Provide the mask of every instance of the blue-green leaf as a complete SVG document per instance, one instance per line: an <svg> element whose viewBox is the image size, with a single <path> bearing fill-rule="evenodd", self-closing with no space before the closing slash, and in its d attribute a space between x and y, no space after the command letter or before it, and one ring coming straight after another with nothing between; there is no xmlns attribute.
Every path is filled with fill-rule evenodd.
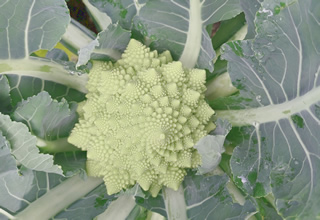
<svg viewBox="0 0 320 220"><path fill-rule="evenodd" d="M65 31L70 20L69 12L64 0L43 0L39 1L35 0L3 0L0 4L0 19L1 23L0 32L0 47L1 51L0 55L0 59L15 59L28 57L31 53L40 49L52 49L60 39Z"/></svg>
<svg viewBox="0 0 320 220"><path fill-rule="evenodd" d="M179 0L176 1L162 0L151 1L146 3L139 11L134 19L135 28L152 41L151 46L160 51L169 49L175 59L179 59L186 67L191 68L196 67L209 69L211 72L213 69L213 60L215 55L210 38L205 28L209 24L232 18L241 12L239 0L224 0L212 1L206 0L202 1L198 0L189 1Z"/></svg>
<svg viewBox="0 0 320 220"><path fill-rule="evenodd" d="M226 104L228 110L217 111L217 116L228 119L235 128L230 132L237 135L228 137L228 139L239 146L235 148L231 161L231 166L236 184L250 194L256 197L261 197L273 192L277 210L283 217L299 219L315 219L320 213L317 205L320 201L320 186L319 182L320 170L320 138L318 134L320 129L320 116L319 112L320 100L320 67L319 56L320 46L319 4L318 0L285 1L265 0L257 13L255 22L257 35L254 40L232 42L224 46L224 53L223 57L229 61L228 70L234 84L240 91L237 97L245 101L233 106Z"/></svg>
<svg viewBox="0 0 320 220"><path fill-rule="evenodd" d="M10 89L9 83L7 77L3 75L0 75L0 104L1 102L0 108L0 112L5 113L9 113L12 108L11 102Z"/></svg>
<svg viewBox="0 0 320 220"><path fill-rule="evenodd" d="M77 120L76 109L77 105L74 103L69 105L64 99L60 102L53 100L47 92L41 92L37 95L31 97L26 100L22 101L17 107L17 108L12 115L12 118L16 121L22 122L27 125L32 133L41 139L50 141L66 137L68 137Z"/></svg>
<svg viewBox="0 0 320 220"><path fill-rule="evenodd" d="M9 116L0 113L0 130L3 136L7 142L6 146L10 146L11 153L17 161L17 164L21 164L26 167L33 170L49 172L50 173L62 174L62 170L58 166L53 164L53 158L51 155L39 153L39 149L36 146L36 141L37 143L36 137L32 136L29 131L27 127L23 124L19 122L15 122L11 120Z"/></svg>
<svg viewBox="0 0 320 220"><path fill-rule="evenodd" d="M123 29L120 25L114 25L110 24L107 29L99 33L97 38L90 43L86 46L80 49L79 54L79 58L77 64L77 66L83 65L87 63L90 58L95 59L110 59L114 61L120 59L121 55L125 49L130 39L131 32Z"/></svg>

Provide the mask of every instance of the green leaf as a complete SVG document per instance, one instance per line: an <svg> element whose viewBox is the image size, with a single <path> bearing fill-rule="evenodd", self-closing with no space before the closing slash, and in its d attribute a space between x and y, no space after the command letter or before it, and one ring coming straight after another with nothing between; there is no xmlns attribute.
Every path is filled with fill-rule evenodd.
<svg viewBox="0 0 320 220"><path fill-rule="evenodd" d="M232 38L245 24L246 20L243 12L238 15L228 20L221 21L218 29L214 36L211 39L214 50L216 50L226 42Z"/></svg>
<svg viewBox="0 0 320 220"><path fill-rule="evenodd" d="M79 174L80 176L84 176L86 175L85 171L86 167L86 152L80 151L74 151L72 152L64 152L56 153L54 156L54 162L62 167L63 172L65 176L70 177L76 175L74 174Z"/></svg>
<svg viewBox="0 0 320 220"><path fill-rule="evenodd" d="M272 0L265 0L257 14L255 22L257 35L253 41L237 41L225 45L223 57L229 61L228 70L233 82L240 89L239 98L253 101L240 103L236 106L227 106L228 110L217 111L217 116L228 119L235 128L232 133L238 133L237 140L233 139L239 146L234 150L231 163L235 183L248 193L256 197L261 197L273 192L277 211L286 218L307 219L313 219L320 215L317 205L320 201L319 169L320 163L320 137L317 133L320 129L320 116L319 112L320 100L320 65L318 57L320 49L320 27L319 22L320 18L318 1L314 0L281 2Z"/></svg>
<svg viewBox="0 0 320 220"><path fill-rule="evenodd" d="M1 47L0 59L16 59L28 57L31 53L40 49L52 49L60 39L65 31L70 20L69 12L64 0L44 0L40 1L34 0L25 0L23 1L15 0L2 1L0 9L0 19L1 23L0 34L0 49Z"/></svg>
<svg viewBox="0 0 320 220"><path fill-rule="evenodd" d="M37 95L29 98L23 101L18 105L16 110L12 113L12 118L16 121L22 122L27 125L32 133L37 136L44 140L50 140L48 141L59 139L64 137L68 137L77 120L76 107L78 106L74 103L69 105L64 99L60 102L53 100L47 92L41 92Z"/></svg>
<svg viewBox="0 0 320 220"><path fill-rule="evenodd" d="M130 213L126 219L127 220L145 220L149 218L147 218L148 212L148 210L140 206L136 205L132 211Z"/></svg>
<svg viewBox="0 0 320 220"><path fill-rule="evenodd" d="M131 28L132 24L132 17L136 15L137 11L135 4L136 4L135 1L129 0L120 0L122 1L114 0L107 0L109 1L101 0L89 0L90 3L102 12L106 13L112 20L112 24L118 23L124 28L128 30Z"/></svg>
<svg viewBox="0 0 320 220"><path fill-rule="evenodd" d="M225 187L229 179L226 175L220 176L192 176L188 175L185 179L183 183L187 211L188 219L215 219L219 220L230 219L234 218L239 219L244 219L249 216L253 214L256 210L253 204L247 199L243 205L233 202L232 198L228 191L226 187Z"/></svg>
<svg viewBox="0 0 320 220"><path fill-rule="evenodd" d="M9 116L0 113L0 130L7 141L10 145L11 153L16 159L18 164L21 164L26 167L33 170L42 171L53 173L62 174L62 170L58 166L53 164L53 158L51 155L39 153L39 149L36 146L36 141L37 143L36 137L32 136L29 131L27 127L23 124L19 122L15 122L10 120Z"/></svg>
<svg viewBox="0 0 320 220"><path fill-rule="evenodd" d="M2 163L0 167L0 176L2 177L8 174L9 173L14 172L18 173L18 172L15 160L13 156L12 154L11 156L10 145L10 144L3 135L1 130L0 132L0 160Z"/></svg>
<svg viewBox="0 0 320 220"><path fill-rule="evenodd" d="M5 113L9 113L12 107L11 105L10 88L8 80L6 76L2 75L0 75L0 104L1 102L0 108L0 112Z"/></svg>
<svg viewBox="0 0 320 220"><path fill-rule="evenodd" d="M71 205L66 208L61 209L61 212L54 216L54 219L78 219L89 220L93 219L97 216L102 213L112 204L115 199L114 195L110 196L106 194L106 188L104 184L100 184L95 189L92 185L93 190L82 197L78 197ZM86 189L82 190L78 190L79 193ZM81 180L85 185L85 181Z"/></svg>
<svg viewBox="0 0 320 220"><path fill-rule="evenodd" d="M261 220L266 219L278 220L282 220L283 218L279 215L274 207L269 203L267 199L263 198L256 200L259 206L259 213L256 215L259 215Z"/></svg>
<svg viewBox="0 0 320 220"><path fill-rule="evenodd" d="M217 127L215 129L212 133L204 137L194 146L198 151L198 152L201 156L202 163L200 167L196 168L198 169L198 173L196 174L205 174L210 172L214 170L219 164L221 160L221 155L225 150L223 145L226 137L230 130L231 130L231 126L229 122L225 120L225 121L218 119L215 123Z"/></svg>
<svg viewBox="0 0 320 220"><path fill-rule="evenodd" d="M137 204L153 212L155 212L160 214L163 216L167 217L167 212L166 214L165 206L162 193L161 191L156 198L152 197L150 193L145 193L147 194L143 197L139 196L134 197Z"/></svg>
<svg viewBox="0 0 320 220"><path fill-rule="evenodd" d="M90 58L97 59L107 59L116 60L120 59L121 55L125 49L129 41L131 36L130 31L125 30L119 25L114 25L110 24L107 29L99 33L97 38L90 43L85 47L81 48L79 52L79 57L77 65L78 66L86 64Z"/></svg>
<svg viewBox="0 0 320 220"><path fill-rule="evenodd" d="M0 184L0 209L4 210L3 214L11 219L13 215L19 219L48 219L52 217L55 219L92 219L104 211L110 204L110 202L114 200L114 196L108 196L106 193L106 188L100 179L93 178L89 177L85 180L76 175L68 179L60 175L41 172L32 171L23 167L18 173L14 157L10 153L10 149L4 137L0 135L0 160L5 163L0 165L0 175L1 179ZM72 155L68 154L56 156L57 161L62 162L63 166L70 168L77 163L84 165L83 154L80 152Z"/></svg>
<svg viewBox="0 0 320 220"><path fill-rule="evenodd" d="M262 1L260 0L240 0L240 4L245 14L246 21L248 25L248 31L246 37L246 39L252 39L256 36L254 21L256 13L260 7Z"/></svg>
<svg viewBox="0 0 320 220"><path fill-rule="evenodd" d="M0 187L0 195L1 193L0 202L0 208L8 211L10 215L14 214L15 212L28 206L30 199L33 199L34 196L27 193L34 191L36 186L32 184L34 180L34 174L31 170L27 169L28 170L20 170L20 174L18 174L17 170L11 170L4 173L0 173L1 178ZM14 159L10 154L11 158L11 163L15 163ZM39 197L43 194L39 189ZM9 219L8 217L3 219Z"/></svg>
<svg viewBox="0 0 320 220"><path fill-rule="evenodd" d="M59 175L40 172L33 172L30 170L22 170L22 177L17 174L13 175L7 176L0 182L0 191L1 195L0 202L0 208L5 210L11 215L19 219L49 219L54 217L54 219L92 219L105 210L114 198L113 196L105 196L106 190L104 185L100 179L90 177L85 180L81 179L78 175L67 179ZM105 198L105 203L100 206L95 206L98 198Z"/></svg>
<svg viewBox="0 0 320 220"><path fill-rule="evenodd" d="M221 59L221 56L219 56L214 64L214 71L212 72L206 71L206 82L208 83L212 80L218 76L222 75L223 73L227 72L227 61ZM209 89L208 86L207 88Z"/></svg>
<svg viewBox="0 0 320 220"><path fill-rule="evenodd" d="M112 24L111 18L106 14L98 10L99 9L95 7L88 1L90 0L82 0L83 3L86 7L86 9L89 13L91 17L91 18L95 24L96 29L100 32L101 31L105 30L109 25L111 22Z"/></svg>
<svg viewBox="0 0 320 220"><path fill-rule="evenodd" d="M202 1L198 0L188 1L179 0L175 1L161 0L156 1L149 1L142 7L134 18L134 22L135 28L139 30L144 35L154 42L150 45L159 51L170 50L174 59L179 59L187 68L200 67L198 68L213 70L213 61L215 53L211 44L211 40L205 28L208 25L223 20L229 19L235 16L241 12L239 1L224 0L212 1L206 0Z"/></svg>
<svg viewBox="0 0 320 220"><path fill-rule="evenodd" d="M219 176L217 175L213 176L195 175L194 172L190 172L185 178L179 190L175 191L168 188L163 189L161 193L155 198L151 197L148 193L145 198L140 197L136 197L136 203L154 212L156 212L170 219L184 219L183 216L187 219L215 219L219 220L232 219L244 219L254 214L257 211L254 205L249 199L244 199L243 204L235 203L231 195L226 186L229 181L230 181L227 175Z"/></svg>
<svg viewBox="0 0 320 220"><path fill-rule="evenodd" d="M92 40L96 38L96 34L84 26L80 23L73 19L71 19L71 23L68 26L66 32L62 37L61 41L60 42L69 50L75 54L77 54L80 49L81 48L87 46Z"/></svg>

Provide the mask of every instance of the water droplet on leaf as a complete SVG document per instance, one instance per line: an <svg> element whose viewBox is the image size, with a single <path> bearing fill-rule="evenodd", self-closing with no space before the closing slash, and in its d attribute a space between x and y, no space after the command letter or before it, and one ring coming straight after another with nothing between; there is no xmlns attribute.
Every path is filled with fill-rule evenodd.
<svg viewBox="0 0 320 220"><path fill-rule="evenodd" d="M259 52L256 54L257 59L262 59L264 55L263 53Z"/></svg>
<svg viewBox="0 0 320 220"><path fill-rule="evenodd" d="M272 43L268 43L267 45L267 49L272 52L273 51L275 51L276 47L275 49L275 45L274 47Z"/></svg>
<svg viewBox="0 0 320 220"><path fill-rule="evenodd" d="M259 96L256 96L256 100L259 102L261 102L261 95L257 95Z"/></svg>

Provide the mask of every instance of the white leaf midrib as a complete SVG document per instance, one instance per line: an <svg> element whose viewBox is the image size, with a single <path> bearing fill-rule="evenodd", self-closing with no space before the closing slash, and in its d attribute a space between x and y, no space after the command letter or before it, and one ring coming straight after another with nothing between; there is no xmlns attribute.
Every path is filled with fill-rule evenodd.
<svg viewBox="0 0 320 220"><path fill-rule="evenodd" d="M77 90L83 93L87 93L87 89L85 88L88 78L88 74L83 74L79 75L77 74L72 75L68 73L68 71L61 65L52 62L48 62L34 59L21 59L17 60L1 60L0 65L3 64L6 66L10 67L10 70L4 70L0 69L0 74L6 74L19 75L19 81L21 76L27 76L39 78L43 80L50 81L64 85ZM44 67L49 67L51 71L42 71L41 68Z"/></svg>
<svg viewBox="0 0 320 220"><path fill-rule="evenodd" d="M189 17L189 26L188 31L186 35L187 37L185 45L183 51L179 60L182 62L185 67L190 68L194 68L198 59L201 47L202 33L202 27L203 22L201 16L201 11L202 3L198 0L192 0L191 2L190 0Z"/></svg>
<svg viewBox="0 0 320 220"><path fill-rule="evenodd" d="M310 108L311 105L316 103L320 101L320 87L318 87L313 89L304 95L296 98L290 101L279 104L270 105L256 108L236 110L217 110L216 113L218 118L222 118L226 119L234 126L240 126L253 125L257 123L265 123L274 121L278 121L284 118L289 118L290 116Z"/></svg>
<svg viewBox="0 0 320 220"><path fill-rule="evenodd" d="M31 14L35 4L35 0L33 0L32 4L31 5L29 10L27 19L26 23L25 32L24 40L25 46L25 57L28 57L29 55L29 43L28 45L29 39L29 28L31 20Z"/></svg>

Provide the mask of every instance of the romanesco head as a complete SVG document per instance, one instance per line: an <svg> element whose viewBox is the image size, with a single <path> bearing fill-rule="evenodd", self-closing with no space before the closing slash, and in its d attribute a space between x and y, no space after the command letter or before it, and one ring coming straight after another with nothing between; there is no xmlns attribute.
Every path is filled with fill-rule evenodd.
<svg viewBox="0 0 320 220"><path fill-rule="evenodd" d="M137 183L145 190L149 190L155 197L164 185L177 190L186 173L185 168L195 168L201 164L201 158L194 146L196 142L215 127L209 120L214 112L204 100L205 84L205 71L197 69L185 69L180 62L173 62L168 50L159 55L156 51L152 51L136 40L131 40L121 59L114 64L110 62L94 61L87 86L88 92L87 99L79 111L80 118L69 138L69 142L87 151L87 170L89 175L103 177L106 184L108 194L114 194Z"/></svg>

